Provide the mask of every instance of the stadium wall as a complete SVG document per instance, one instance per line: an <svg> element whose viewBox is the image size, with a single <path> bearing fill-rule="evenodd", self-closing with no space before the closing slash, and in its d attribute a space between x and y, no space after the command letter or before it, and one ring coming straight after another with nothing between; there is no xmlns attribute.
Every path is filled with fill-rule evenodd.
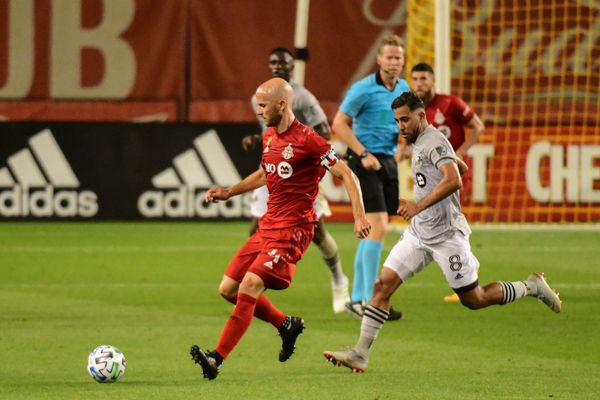
<svg viewBox="0 0 600 400"><path fill-rule="evenodd" d="M260 151L245 153L240 144L243 134L256 131L255 125L223 124L204 124L58 123L3 123L2 127L4 134L0 136L0 205L0 220L160 220L239 219L249 217L250 193L216 204L203 204L204 192L214 185L229 186L258 168Z"/></svg>
<svg viewBox="0 0 600 400"><path fill-rule="evenodd" d="M266 62L271 48L283 46L294 49L295 2L275 0L254 1L150 0L5 0L0 3L0 119L15 121L53 121L92 120L97 121L218 122L239 122L250 123L256 120L248 103L258 84L268 78ZM310 56L305 83L324 104L329 116L333 116L339 101L350 83L374 69L374 56L379 36L392 32L404 34L405 2L311 0L308 32ZM75 109L79 106L85 111L81 116ZM361 29L339 29L358 25Z"/></svg>
<svg viewBox="0 0 600 400"><path fill-rule="evenodd" d="M264 62L271 48L278 46L294 47L294 6L278 0L250 1L152 0L7 0L0 2L0 120L11 122L0 125L2 200L10 202L12 187L22 184L10 161L15 152L26 148L30 137L48 127L70 163L75 154L70 147L93 148L104 139L113 146L126 146L109 132L153 132L166 143L190 141L189 132L217 126L233 126L224 145L241 177L247 154L239 154L240 130L256 132L257 126L249 102L257 84L269 76ZM492 0L484 2L452 2L452 89L476 110L488 128L471 152L470 163L473 180L466 190L465 212L472 222L600 222L600 102L597 91L600 80L600 37L596 28L600 22L600 10L588 2ZM407 1L343 0L311 0L308 37L310 57L307 63L305 84L319 98L328 116L332 118L349 84L377 68L374 61L379 38L391 32L406 35ZM338 182L328 178L323 189L341 218L349 218L347 200ZM402 196L410 196L411 183L407 163L401 167ZM176 157L158 146L154 159ZM113 147L125 158L138 158L126 148ZM72 167L76 176L86 176L86 164ZM135 218L134 210L124 214L113 214L113 218ZM146 122L142 125L109 125L118 122ZM106 205L94 217L105 219ZM408 49L412 65L418 56ZM162 170L146 164L144 170ZM423 43L432 39L423 33ZM80 133L68 135L70 128ZM36 163L46 181L42 166Z"/></svg>
<svg viewBox="0 0 600 400"><path fill-rule="evenodd" d="M240 146L243 135L259 132L255 124L244 124L20 123L1 123L0 143L0 219L97 219L102 220L247 218L251 193L218 205L202 204L204 191L214 185L226 186L237 182L258 167L260 155L258 151L245 153ZM550 143L530 130L516 134L528 135L518 147L504 145L503 135L516 133L498 130L492 137L497 140L475 145L471 151L472 183L465 198L465 211L473 222L535 222L542 219L552 222L586 222L599 220L600 190L598 186L600 167L594 164L600 157L600 145L590 142L584 145L564 144L568 152L563 153L563 145ZM346 195L340 183L327 174L322 186L325 195L333 204L339 220L351 217ZM411 179L404 164L403 197L410 191ZM511 169L504 168L505 163L511 163ZM344 148L338 143L334 143L340 151Z"/></svg>

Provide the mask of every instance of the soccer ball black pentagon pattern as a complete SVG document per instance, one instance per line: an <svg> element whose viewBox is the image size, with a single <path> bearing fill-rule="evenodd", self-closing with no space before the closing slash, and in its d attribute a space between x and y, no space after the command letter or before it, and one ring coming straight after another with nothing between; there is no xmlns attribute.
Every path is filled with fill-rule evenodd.
<svg viewBox="0 0 600 400"><path fill-rule="evenodd" d="M119 381L125 372L126 366L126 361L123 353L119 349L109 345L100 345L90 352L88 359L88 371L95 380L100 383L113 383Z"/></svg>

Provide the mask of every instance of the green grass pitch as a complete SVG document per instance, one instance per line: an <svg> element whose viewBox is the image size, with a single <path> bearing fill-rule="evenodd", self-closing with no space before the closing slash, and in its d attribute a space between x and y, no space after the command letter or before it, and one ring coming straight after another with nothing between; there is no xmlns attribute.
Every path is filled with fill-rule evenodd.
<svg viewBox="0 0 600 400"><path fill-rule="evenodd" d="M283 365L276 358L281 343L273 327L256 319L215 380L206 382L188 354L191 343L213 349L232 307L216 291L226 264L247 236L248 223L0 223L0 399L15 399L341 399L597 399L600 392L600 234L596 231L546 231L476 232L470 237L474 252L481 262L480 282L524 279L533 271L545 271L550 284L560 290L564 312L558 316L531 297L506 306L474 311L441 300L450 291L435 263L398 290L393 305L405 313L405 320L386 324L380 334L365 374L351 374L348 369L334 367L323 358L322 351L343 349L356 343L360 323L346 315L332 314L329 277L316 248L312 245L299 265L292 287L282 292L267 292L275 304L287 313L304 317L307 329L298 339L297 352ZM127 372L117 384L96 384L85 370L89 351L102 343L119 347L127 358ZM352 275L352 262L357 239L353 238L351 224L327 224L339 244L346 273ZM400 234L390 232L384 250L384 258Z"/></svg>

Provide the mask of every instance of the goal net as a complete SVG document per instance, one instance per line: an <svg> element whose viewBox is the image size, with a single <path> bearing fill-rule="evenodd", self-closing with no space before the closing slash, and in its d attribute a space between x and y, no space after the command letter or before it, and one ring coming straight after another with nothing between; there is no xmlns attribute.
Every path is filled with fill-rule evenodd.
<svg viewBox="0 0 600 400"><path fill-rule="evenodd" d="M407 73L412 65L422 61L436 65L435 30L450 26L450 68L442 73L448 74L451 93L459 96L477 112L487 127L479 142L469 151L472 181L462 208L471 222L600 222L600 2L591 0L567 1L524 0L450 0L450 21L441 21L435 10L436 0L410 0L407 6Z"/></svg>

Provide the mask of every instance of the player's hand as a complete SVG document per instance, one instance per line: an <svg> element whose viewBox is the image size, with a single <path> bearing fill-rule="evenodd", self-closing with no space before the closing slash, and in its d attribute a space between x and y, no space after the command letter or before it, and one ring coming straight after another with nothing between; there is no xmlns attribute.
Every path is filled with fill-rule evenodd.
<svg viewBox="0 0 600 400"><path fill-rule="evenodd" d="M364 216L360 218L356 220L355 219L354 230L355 236L361 239L363 239L367 238L371 230L371 225L369 221L367 220L366 216Z"/></svg>
<svg viewBox="0 0 600 400"><path fill-rule="evenodd" d="M412 146L403 145L399 145L398 149L394 155L395 160L399 163L404 160L406 159L410 159L412 155Z"/></svg>
<svg viewBox="0 0 600 400"><path fill-rule="evenodd" d="M403 161L404 157L401 148L394 153L394 158L397 163L401 163L399 162Z"/></svg>
<svg viewBox="0 0 600 400"><path fill-rule="evenodd" d="M248 151L253 150L257 148L260 142L260 135L249 135L245 136L242 140L242 148L246 151Z"/></svg>
<svg viewBox="0 0 600 400"><path fill-rule="evenodd" d="M382 167L378 159L374 155L370 154L367 155L367 156L361 159L362 166L367 170L372 171L377 171L381 169Z"/></svg>
<svg viewBox="0 0 600 400"><path fill-rule="evenodd" d="M408 221L420 212L417 205L414 201L399 199L399 207L396 213L407 221Z"/></svg>
<svg viewBox="0 0 600 400"><path fill-rule="evenodd" d="M216 203L222 200L226 200L230 198L230 195L229 190L222 188L218 187L214 187L210 189L205 193L205 200L206 204L211 202Z"/></svg>

